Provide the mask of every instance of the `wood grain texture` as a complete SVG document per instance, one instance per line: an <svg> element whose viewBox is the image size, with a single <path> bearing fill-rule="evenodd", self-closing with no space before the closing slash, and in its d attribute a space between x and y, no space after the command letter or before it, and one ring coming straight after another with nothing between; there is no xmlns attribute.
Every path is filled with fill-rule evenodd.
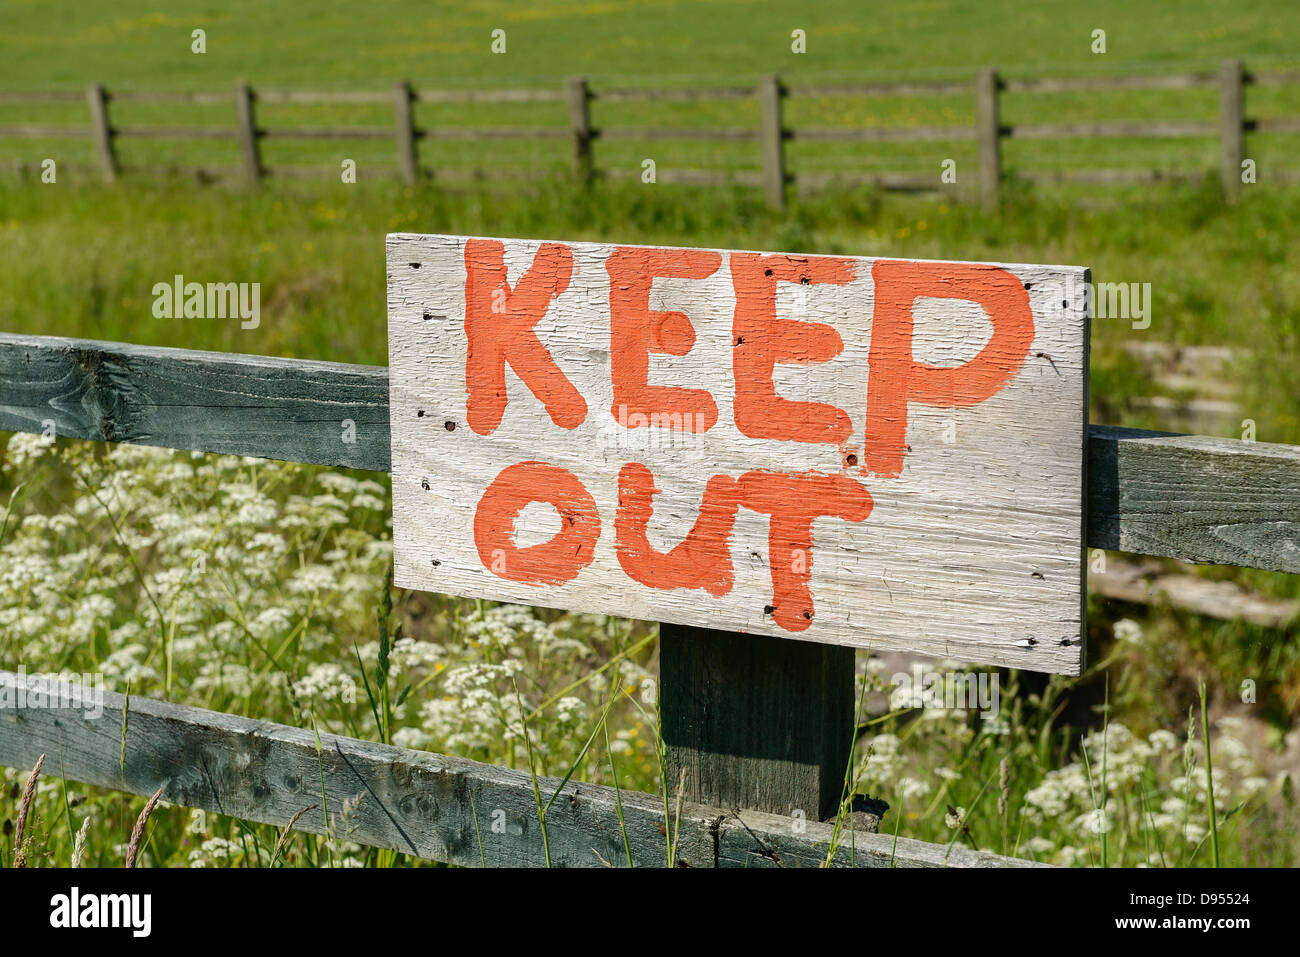
<svg viewBox="0 0 1300 957"><path fill-rule="evenodd" d="M718 833L716 863L717 867L816 867L824 865L829 855L832 825L807 823L805 833L797 833L789 818L758 811L733 811L723 821ZM939 845L899 838L896 850L893 836L859 831L851 832L846 828L840 834L831 864L836 867L881 868L980 867L1042 867L1047 865L975 851L955 845Z"/></svg>
<svg viewBox="0 0 1300 957"><path fill-rule="evenodd" d="M50 337L0 334L0 429L40 433L49 420L58 436L261 457L316 464L387 470L389 448L386 369L376 367L137 346ZM345 420L355 422L355 442L345 442Z"/></svg>
<svg viewBox="0 0 1300 957"><path fill-rule="evenodd" d="M665 779L674 787L684 782L686 798L698 803L773 812L787 817L798 811L809 821L833 818L840 804L856 730L854 722L854 651L849 648L664 624L660 628L660 713L666 754Z"/></svg>
<svg viewBox="0 0 1300 957"><path fill-rule="evenodd" d="M316 834L331 833L350 841L465 866L545 866L546 858L529 775L525 772L322 733L319 753L312 731L143 698L131 698L126 722L125 763L121 762L124 696L105 692L102 713L93 719L75 709L0 709L0 765L30 769L41 753L58 757L57 766L68 780L147 796L162 786L164 801L282 827L301 809L325 803L298 819L295 829ZM667 865L663 798L570 781L547 813L551 865L581 867L625 866L660 867ZM672 825L679 834L676 867L755 866L818 866L827 859L833 828L757 812L739 813L686 804L678 817L673 800ZM864 833L844 834L833 863L837 866L1025 866L1028 862L904 839ZM0 671L0 684L33 683L37 678ZM340 815L344 800L357 801L345 830ZM560 781L542 778L538 785L547 800ZM617 811L620 798L630 846L625 850ZM492 831L494 817L504 824L504 833Z"/></svg>
<svg viewBox="0 0 1300 957"><path fill-rule="evenodd" d="M1093 425L1090 433L1088 545L1123 551L1300 573L1300 447L1197 436L1166 434Z"/></svg>
<svg viewBox="0 0 1300 957"><path fill-rule="evenodd" d="M384 471L389 469L388 373L384 367L151 347L101 341L0 333L0 430L40 433L47 418L63 436ZM1206 436L1191 436L1096 425L1089 426L1088 545L1149 555L1300 573L1300 447ZM347 416L357 423L357 444L341 443L337 426Z"/></svg>
<svg viewBox="0 0 1300 957"><path fill-rule="evenodd" d="M620 424L612 381L609 260L615 246L561 243L573 258L567 288L542 304L536 333L584 405L564 423L510 368L488 390L504 405L496 424L479 427L467 405L466 249L492 249L513 287L534 265L541 243L398 234L389 237L390 396L392 428L396 580L403 587L681 624L1067 673L1079 672L1086 395L1086 270L1068 267L935 264L926 269L966 283L924 288L978 297L992 283L1023 300L1024 360L990 399L958 409L912 402L907 415L905 456L899 432L900 478L864 462L881 442L865 443L869 351L876 285L877 261L826 257L760 260L792 271L788 283L772 278L775 311L811 353L813 324L832 328L843 349L828 360L776 365L776 394L795 407L817 402L843 412L842 440L792 440L763 432L785 412L742 429L737 388L736 264L750 254L698 250L718 264L701 278L657 279L649 291L649 308L688 316L696 339L685 355L654 354L650 381L658 386L706 388L716 404L716 423L696 431ZM811 607L774 586L790 558L770 542L768 516L752 497L735 515L717 561L735 574L719 592L703 584L647 586L627 572L627 539L616 537L626 464L645 465L658 491L644 533L652 548L663 552L680 544L698 519L707 482L716 476L813 475L872 498L869 515L817 518L808 569ZM514 482L555 483L566 472L592 515L594 559L579 551L571 574L494 567L495 559L559 538L556 510L537 503L514 516L485 518L479 500ZM903 305L915 319L915 335L899 351L934 366L961 367L984 349L993 328L980 304L928 292ZM799 282L795 272L830 267L846 270L840 282ZM780 507L817 500L824 492L772 492ZM505 470L532 461L547 463L530 473ZM630 263L645 254L632 248L622 253ZM489 544L476 520L495 532Z"/></svg>

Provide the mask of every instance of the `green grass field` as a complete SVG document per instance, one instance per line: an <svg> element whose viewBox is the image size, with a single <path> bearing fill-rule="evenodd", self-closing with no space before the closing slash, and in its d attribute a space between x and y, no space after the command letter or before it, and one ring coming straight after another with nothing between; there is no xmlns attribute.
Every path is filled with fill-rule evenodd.
<svg viewBox="0 0 1300 957"><path fill-rule="evenodd" d="M264 143L269 165L359 161L360 182L269 180L259 189L132 173L110 188L73 172L48 185L0 171L0 330L372 364L385 363L384 233L398 230L942 259L1090 265L1096 282L1151 282L1151 327L1098 319L1092 329L1092 422L1155 428L1169 424L1140 399L1197 393L1158 384L1127 350L1139 343L1232 347L1231 398L1264 441L1300 444L1300 277L1296 271L1300 189L1269 181L1271 167L1293 165L1300 135L1250 134L1246 153L1260 162L1260 182L1226 205L1214 178L1214 140L1005 143L1009 171L1090 166L1188 168L1209 172L1201 186L1051 188L1009 179L1001 209L986 212L962 195L912 196L862 189L795 196L786 213L767 210L758 191L604 182L582 191L566 177L567 144L422 144L435 180L408 189L380 173L394 161L389 143ZM405 648L391 681L421 689L391 715L340 698L338 680L376 679L375 605L383 606L384 477L176 456L59 442L56 457L18 441L0 456L0 501L15 503L0 529L0 668L104 670L114 689L158 697L504 763L522 763L517 714L471 706L464 675L480 675L502 702L513 692L490 667L516 654L531 683L520 708L533 709L546 772L565 773L610 688L581 678L620 654L632 690L653 671L652 634L642 625L542 613L536 618L436 596L400 595L394 615L420 644ZM1237 5L1096 2L1086 9L1041 3L794 4L725 2L411 4L102 3L9 1L0 26L0 91L77 89L94 80L124 90L228 90L237 82L305 89L384 89L401 77L421 86L549 86L583 73L597 85L749 84L774 69L790 80L965 78L986 64L1012 75L1184 72L1239 56L1254 70L1295 68L1300 6L1286 0ZM1091 599L1089 673L1077 682L1008 675L1004 729L976 734L965 721L885 720L863 745L858 785L895 805L884 825L906 836L947 843L946 804L967 810L971 845L1066 864L1206 864L1203 750L1186 728L1198 678L1210 689L1226 863L1296 863L1292 777L1300 767L1300 626L1273 629ZM94 791L81 803L48 763L38 803L38 863L68 863L82 818L93 817L87 860L116 866L141 801ZM1214 89L1004 97L1004 122L1214 118ZM267 865L275 830L162 807L151 823L148 864ZM885 101L791 100L785 119L790 126L970 124L970 97L901 97ZM155 319L151 287L179 273L192 280L261 283L261 327L242 331L237 321ZM654 723L629 693L611 719L612 748L582 758L578 778L655 789ZM815 147L790 144L793 170L935 170L945 156L970 169L973 143ZM757 167L755 145L596 143L601 165ZM758 125L755 106L595 103L596 125ZM175 528L202 526L214 554L267 531L278 547L229 565L229 581L180 582L193 557ZM564 105L419 108L421 125L564 124ZM232 144L124 140L123 161L235 166ZM537 167L555 174L536 186L491 181L489 190L444 191L435 171L448 164ZM386 107L263 107L264 126L391 124ZM117 124L229 126L232 110L122 103L112 106ZM403 863L337 840L292 842L281 864ZM0 161L87 163L90 142L0 139ZM1093 831L1090 768L1103 749L1115 762L1111 837ZM0 105L0 123L86 123L82 104ZM1202 568L1273 596L1300 598L1300 576ZM1250 115L1300 115L1300 87L1249 90ZM4 771L0 818L11 818L25 769ZM1236 700L1244 675L1259 683L1259 707ZM171 595L159 622L141 580ZM538 650L557 640L568 656L544 666ZM273 518L241 526L250 497ZM324 569L335 579L315 592L296 587ZM190 53L192 29L207 30L207 54ZM807 30L808 53L791 54L790 32ZM1107 30L1108 53L1090 52L1091 30ZM507 30L507 54L489 52L494 28ZM0 864L9 866L16 850L6 830ZM301 519L335 528L308 536Z"/></svg>
<svg viewBox="0 0 1300 957"><path fill-rule="evenodd" d="M996 66L1007 76L1212 71L1222 57L1241 57L1255 72L1294 66L1300 11L1286 0L1238 5L1226 16L1212 0L1176 4L1100 2L1082 15L1035 3L922 3L888 7L835 0L808 7L770 2L704 2L472 4L375 3L360 18L330 4L172 4L161 13L151 5L12 4L0 47L6 66L0 90L78 89L100 81L111 90L226 91L239 79L261 87L383 91L402 78L422 87L557 86L570 76L586 75L596 88L618 85L745 85L774 70L791 83L841 79L969 79L976 67ZM1212 89L1005 95L1004 123L1123 120L1211 120L1217 108ZM1107 168L1203 169L1214 166L1214 140L1194 137L1174 140L1011 141L1004 148L1010 169ZM786 124L795 128L972 124L972 96L794 99L786 106ZM938 171L943 158L974 164L974 143L960 141L856 145L793 142L788 163L795 172ZM753 169L759 156L753 143L608 141L597 144L597 164L632 173L651 157L662 167ZM752 101L648 104L594 103L596 127L757 127L757 107ZM562 168L569 156L564 141L491 143L425 142L422 160L435 170L451 166ZM392 147L380 141L271 141L263 144L269 165L319 164L327 172L349 157L371 174L393 167ZM564 126L567 107L562 103L475 107L419 105L416 121L425 126L505 125ZM126 165L189 164L233 170L239 161L235 141L122 140L119 154ZM270 129L314 125L389 127L393 119L386 105L339 107L272 104L259 107L259 122ZM234 108L223 105L182 106L123 102L112 106L113 122L122 125L230 127ZM88 160L89 141L67 138L43 142L0 139L0 161ZM0 123L86 124L85 107L76 104L0 105ZM1251 88L1247 110L1257 116L1300 115L1300 86ZM1293 164L1300 135L1251 136L1248 150L1262 170ZM207 53L191 53L191 31L207 32ZM491 53L492 30L506 30L506 53ZM1092 30L1106 30L1106 53L1092 53ZM791 32L806 31L806 53L792 53Z"/></svg>
<svg viewBox="0 0 1300 957"><path fill-rule="evenodd" d="M1099 62L1171 67L1228 57L1275 61L1293 59L1300 10L1284 0L1238 3L1229 11L1213 0L1170 3L1097 0L1084 10L1030 0L927 2L886 5L837 0L808 5L759 0L608 0L601 2L540 2L523 6L501 0L468 4L374 1L360 11L317 0L281 6L255 0L93 3L11 0L0 48L6 63L5 85L37 90L98 80L139 88L166 86L201 90L237 79L311 88L356 88L387 75L435 85L545 83L579 73L596 79L636 77L682 83L727 80L777 69L795 76L892 75L899 70L946 78L992 62L1014 70L1094 70ZM208 52L201 58L190 53L190 31L208 30ZM808 50L803 56L791 54L790 34L796 28L807 30ZM491 30L507 30L507 53L494 56L489 50ZM1107 53L1100 57L1089 50L1092 29L1107 30Z"/></svg>

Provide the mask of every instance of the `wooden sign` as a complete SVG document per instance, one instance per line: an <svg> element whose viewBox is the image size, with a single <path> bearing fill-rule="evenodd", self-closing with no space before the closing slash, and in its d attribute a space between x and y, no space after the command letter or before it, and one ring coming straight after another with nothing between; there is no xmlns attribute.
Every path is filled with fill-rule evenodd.
<svg viewBox="0 0 1300 957"><path fill-rule="evenodd" d="M1077 675L1082 657L1084 460L1087 406L1088 272L1074 267L959 263L398 234L387 238L390 401L396 583L420 590Z"/></svg>

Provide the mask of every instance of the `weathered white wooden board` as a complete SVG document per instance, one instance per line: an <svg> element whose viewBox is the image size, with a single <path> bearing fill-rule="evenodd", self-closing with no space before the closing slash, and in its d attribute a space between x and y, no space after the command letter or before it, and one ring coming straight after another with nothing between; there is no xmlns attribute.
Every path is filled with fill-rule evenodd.
<svg viewBox="0 0 1300 957"><path fill-rule="evenodd" d="M414 589L1070 674L1081 671L1088 314L1085 269L1075 267L921 262L396 234L387 243L391 434L396 582Z"/></svg>

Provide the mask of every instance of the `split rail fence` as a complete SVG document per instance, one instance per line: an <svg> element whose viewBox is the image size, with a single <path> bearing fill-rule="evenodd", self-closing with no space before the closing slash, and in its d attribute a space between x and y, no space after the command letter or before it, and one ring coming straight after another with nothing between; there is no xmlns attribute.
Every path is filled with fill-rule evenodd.
<svg viewBox="0 0 1300 957"><path fill-rule="evenodd" d="M1239 60L1224 60L1216 71L1155 75L1111 76L1002 77L992 68L980 69L971 80L930 82L787 84L776 74L765 76L756 86L682 88L594 87L579 77L557 88L481 89L416 89L403 80L388 91L318 91L255 89L241 83L231 92L172 92L110 91L97 82L83 91L0 92L0 105L87 101L90 121L85 127L28 123L0 125L0 137L54 138L87 136L93 141L98 171L109 182L122 172L115 145L123 138L238 141L243 176L254 184L266 176L329 172L298 167L269 170L261 157L264 139L333 140L393 140L398 174L409 184L429 174L439 181L492 180L504 171L432 165L420 153L420 142L571 141L573 174L584 182L600 176L638 176L642 170L596 166L594 142L687 140L756 143L760 161L758 170L659 169L656 181L706 185L738 184L760 187L771 206L785 205L788 187L875 185L887 189L933 190L942 188L940 174L794 172L787 167L786 143L976 142L979 192L984 201L995 201L1006 176L1001 150L1004 140L1054 140L1218 138L1218 177L1227 195L1241 190L1246 133L1300 133L1300 116L1247 117L1244 91L1248 86L1300 86L1300 70L1250 74ZM1218 89L1218 120L1005 124L1000 116L1003 92L1035 94L1119 90L1149 90ZM790 99L955 96L974 95L975 125L812 128L790 128L783 120L783 103ZM592 126L591 103L755 101L761 118L756 128L665 127L648 129ZM417 126L415 105L543 104L567 104L568 126ZM263 127L255 115L260 104L325 105L391 105L395 119L391 127ZM109 117L113 103L171 103L181 105L232 105L234 127L118 126ZM1101 184L1197 177L1203 170L1165 171L1123 168L1024 171L1024 178ZM1277 181L1300 181L1300 169L1278 169L1268 174ZM510 170L514 178L545 177L544 169Z"/></svg>
<svg viewBox="0 0 1300 957"><path fill-rule="evenodd" d="M814 866L1019 866L1030 862L857 830L834 839L833 827L851 747L854 656L851 648L662 625L659 696L667 758L669 798L568 781L550 808L543 834L527 772L332 735L315 736L308 730L153 700L108 694L100 719L69 709L0 709L0 765L28 768L45 752L67 779L144 796L161 789L169 802L281 827L323 797L330 808L363 794L350 821L348 840L435 860L471 866ZM387 368L24 335L0 334L0 430L55 433L68 437L382 471L390 469ZM1086 544L1091 547L1300 573L1300 447L1093 426L1089 428ZM297 830L327 834L328 820L318 811L297 818ZM356 444L338 441L344 418L356 422ZM505 811L509 834L492 833L496 810ZM0 682L33 681L0 670ZM543 780L543 794L554 793L560 781ZM677 837L671 863L666 850L669 834ZM686 782L680 806L675 782Z"/></svg>

